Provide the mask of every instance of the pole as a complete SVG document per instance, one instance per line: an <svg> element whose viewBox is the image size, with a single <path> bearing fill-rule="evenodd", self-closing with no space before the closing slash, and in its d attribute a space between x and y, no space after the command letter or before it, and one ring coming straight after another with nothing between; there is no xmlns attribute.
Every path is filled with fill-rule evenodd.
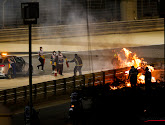
<svg viewBox="0 0 165 125"><path fill-rule="evenodd" d="M3 22L2 21L3 25L2 23L3 29L5 26L5 16L4 18L5 12L5 4L7 1L8 0L4 0L3 3L3 18L2 16Z"/></svg>
<svg viewBox="0 0 165 125"><path fill-rule="evenodd" d="M32 56L31 52L32 54L31 40L31 25L33 24L29 24L29 90L30 94L29 92L30 97L29 95L30 109L30 125L31 125L31 120L32 116L31 118L32 114Z"/></svg>
<svg viewBox="0 0 165 125"><path fill-rule="evenodd" d="M88 53L89 63L89 67L92 67L90 68L89 68L91 73L92 71L93 73L93 64L92 57L91 44L90 35L89 22L89 5L88 0L85 0L86 4L86 20L87 26L86 24L87 28L87 33L88 47Z"/></svg>
<svg viewBox="0 0 165 125"><path fill-rule="evenodd" d="M59 5L60 9L60 26L61 24L61 18L62 20L61 15L61 0L59 1L60 7Z"/></svg>

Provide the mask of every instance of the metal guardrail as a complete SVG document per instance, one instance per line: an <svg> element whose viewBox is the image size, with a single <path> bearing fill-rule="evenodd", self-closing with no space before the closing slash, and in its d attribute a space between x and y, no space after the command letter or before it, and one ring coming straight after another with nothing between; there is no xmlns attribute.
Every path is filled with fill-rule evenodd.
<svg viewBox="0 0 165 125"><path fill-rule="evenodd" d="M52 98L58 96L56 95L70 94L73 90L77 89L81 89L82 87L95 86L101 84L113 83L115 79L115 77L121 77L126 72L124 71L131 69L129 68L122 68L124 69L111 70L94 73L72 77L56 80L44 82L43 83L33 84L32 89L33 101L35 102L39 101L44 100L47 98ZM0 91L0 103L3 103L7 105L20 103L27 102L29 98L29 86L23 86L21 87Z"/></svg>
<svg viewBox="0 0 165 125"><path fill-rule="evenodd" d="M142 32L149 31L164 30L164 19L160 18L156 19L147 19L143 20L123 21L108 22L100 23L90 23L89 25L90 35L101 35L119 33L123 33ZM33 27L32 34L34 40L37 39L52 39L66 37L85 36L87 35L87 26L84 24L81 24L77 25L63 25L53 26L37 27ZM13 29L2 29L0 32L0 42L20 41L27 41L28 39L28 28L17 28Z"/></svg>

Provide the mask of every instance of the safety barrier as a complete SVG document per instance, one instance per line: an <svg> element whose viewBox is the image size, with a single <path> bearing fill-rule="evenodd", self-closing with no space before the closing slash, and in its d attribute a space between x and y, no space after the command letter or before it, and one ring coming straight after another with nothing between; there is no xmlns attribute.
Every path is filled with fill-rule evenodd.
<svg viewBox="0 0 165 125"><path fill-rule="evenodd" d="M108 22L100 23L90 23L89 25L89 29L90 35L102 35L118 33L123 33L142 32L149 31L164 30L164 19L160 18L158 19L149 19L143 20L123 21ZM66 37L83 36L87 35L87 26L84 24L80 24L78 25L63 25L53 26L37 27L33 27L32 34L33 41L34 40L48 39L52 39ZM28 28L16 28L14 29L2 29L0 32L0 42L21 41L28 41Z"/></svg>
<svg viewBox="0 0 165 125"><path fill-rule="evenodd" d="M100 84L104 84L103 85L108 83L112 84L114 81L116 77L122 78L124 75L125 71L131 69L129 68L123 68L121 69L111 70L99 72L72 77L56 80L44 82L43 83L33 84L32 89L32 94L34 103L40 101L50 98L53 98L59 96L57 95L70 94L73 90L77 89L81 89L82 87L95 86ZM29 84L28 86L24 86L16 88L0 91L0 102L3 103L7 105L16 104L20 103L27 102L29 98Z"/></svg>

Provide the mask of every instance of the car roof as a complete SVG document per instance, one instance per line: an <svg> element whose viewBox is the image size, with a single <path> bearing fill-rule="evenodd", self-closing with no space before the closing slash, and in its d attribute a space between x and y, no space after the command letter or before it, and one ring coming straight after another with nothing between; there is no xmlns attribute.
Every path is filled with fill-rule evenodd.
<svg viewBox="0 0 165 125"><path fill-rule="evenodd" d="M9 57L17 57L15 56L8 55L6 56L0 56L0 59L3 59Z"/></svg>

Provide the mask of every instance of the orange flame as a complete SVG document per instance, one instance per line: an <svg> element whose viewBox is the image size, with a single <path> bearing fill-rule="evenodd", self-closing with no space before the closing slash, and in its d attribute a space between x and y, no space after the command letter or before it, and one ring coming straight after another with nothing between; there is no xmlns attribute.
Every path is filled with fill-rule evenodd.
<svg viewBox="0 0 165 125"><path fill-rule="evenodd" d="M128 59L129 57L129 56L132 52L128 50L125 48L123 48L123 49L125 53L125 55Z"/></svg>
<svg viewBox="0 0 165 125"><path fill-rule="evenodd" d="M147 65L147 61L146 63L143 58L139 59L141 58L138 58L136 54L131 52L131 51L125 48L124 49L123 47L122 52L124 52L124 54L125 58L123 59L120 54L118 54L118 58L120 62L120 68L123 67L128 67L133 66L139 70L143 70L143 72L140 72L137 77L137 83L140 84L145 84L145 76L143 75L144 71L145 68L148 67L150 72L153 72L154 71L154 67L153 67L149 65ZM156 79L153 77L152 76L151 82L156 82ZM126 72L124 73L128 75L129 73L129 71L124 71ZM130 83L127 83L126 86L130 86Z"/></svg>

